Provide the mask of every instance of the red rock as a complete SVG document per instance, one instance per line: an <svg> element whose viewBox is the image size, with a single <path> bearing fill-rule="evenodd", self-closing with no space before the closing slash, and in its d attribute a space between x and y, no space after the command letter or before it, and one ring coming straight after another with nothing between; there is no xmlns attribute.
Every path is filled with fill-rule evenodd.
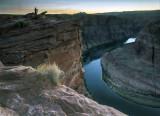
<svg viewBox="0 0 160 116"><path fill-rule="evenodd" d="M21 65L36 67L41 64L46 63L51 63L51 64L55 62L59 67L59 68L65 72L65 77L62 79L64 84L76 90L80 93L82 92L83 84L83 74L81 62L81 43L81 34L80 29L82 25L79 19L72 20L68 20L56 22L52 20L42 19L38 19L40 20L30 20L27 22L29 26L22 28L14 28L13 24L2 25L0 28L1 29L0 34L1 32L0 41L0 60L6 65L18 65L23 64Z"/></svg>

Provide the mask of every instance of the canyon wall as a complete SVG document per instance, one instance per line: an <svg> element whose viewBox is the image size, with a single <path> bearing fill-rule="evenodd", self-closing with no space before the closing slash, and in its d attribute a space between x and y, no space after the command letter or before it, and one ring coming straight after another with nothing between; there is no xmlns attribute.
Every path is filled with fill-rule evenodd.
<svg viewBox="0 0 160 116"><path fill-rule="evenodd" d="M8 23L0 26L0 59L4 65L22 65L36 67L41 64L45 63L49 63L51 64L55 62L58 66L60 69L64 71L65 75L62 82L69 87L73 88L74 89L80 93L82 92L83 84L83 71L81 63L81 58L82 60L81 53L82 46L81 41L81 33L80 29L82 25L80 21L81 20L76 19L74 20L56 21L48 19L39 19L35 20L32 20L18 21L14 23Z"/></svg>
<svg viewBox="0 0 160 116"><path fill-rule="evenodd" d="M103 70L103 78L106 83L117 93L126 98L137 103L147 105L154 107L160 107L160 68L160 64L159 60L160 56L160 41L159 43L160 38L159 34L160 24L159 19L158 21L150 23L146 28L141 31L135 43L129 44L119 48L111 52L105 54L102 58L101 63Z"/></svg>
<svg viewBox="0 0 160 116"><path fill-rule="evenodd" d="M146 24L152 20L158 19L160 15L160 11L158 10L156 11L139 11L127 12L109 13L93 14L79 13L72 15L63 14L57 15L47 15L47 17L52 18L53 18L56 20L61 20L75 18L79 18L83 23L82 31L82 35L83 53L85 54L88 50L96 47L97 46L105 45L107 46L112 43L119 42L121 42L129 38L133 37L137 37L137 36L140 31L140 30L144 28Z"/></svg>
<svg viewBox="0 0 160 116"><path fill-rule="evenodd" d="M77 92L81 93L83 86L83 73L81 62L82 59L81 54L82 45L81 38L81 33L80 29L82 25L79 19L60 21L56 21L48 19L40 19L36 20L28 20L18 21L14 23L5 24L0 27L0 115L29 116L41 115L62 116L95 116L99 115L104 116L108 115L121 116L127 116L122 113L111 107L101 105L94 101L82 95L77 93ZM51 64L55 62L64 73L64 78L63 76L61 80L63 85L55 86L53 83L51 78L45 78L44 75L40 75L33 67L36 67L44 63L49 63Z"/></svg>
<svg viewBox="0 0 160 116"><path fill-rule="evenodd" d="M155 22L152 22L149 24L147 26L139 35L135 43L135 49L138 56L141 60L141 61L150 65L152 65L152 67L160 69L160 62L159 64L160 58L160 22L159 20Z"/></svg>

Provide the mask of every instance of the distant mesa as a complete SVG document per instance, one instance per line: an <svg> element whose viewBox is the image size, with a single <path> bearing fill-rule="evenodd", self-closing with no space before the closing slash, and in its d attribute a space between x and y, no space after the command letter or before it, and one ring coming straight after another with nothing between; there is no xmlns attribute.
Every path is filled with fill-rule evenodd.
<svg viewBox="0 0 160 116"><path fill-rule="evenodd" d="M81 12L74 14L75 15L87 15L87 13L85 12Z"/></svg>

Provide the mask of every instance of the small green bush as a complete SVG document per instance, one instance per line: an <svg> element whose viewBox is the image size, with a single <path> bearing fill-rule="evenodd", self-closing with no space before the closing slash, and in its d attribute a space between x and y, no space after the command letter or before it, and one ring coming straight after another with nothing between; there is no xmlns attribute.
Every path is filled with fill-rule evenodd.
<svg viewBox="0 0 160 116"><path fill-rule="evenodd" d="M29 24L25 21L21 21L17 22L14 26L16 28L21 28L29 26L27 25Z"/></svg>
<svg viewBox="0 0 160 116"><path fill-rule="evenodd" d="M43 77L52 79L53 84L55 85L59 85L60 83L60 79L59 79L61 72L61 71L55 63L53 64L43 64L38 66L36 70L37 70L37 72L43 76Z"/></svg>

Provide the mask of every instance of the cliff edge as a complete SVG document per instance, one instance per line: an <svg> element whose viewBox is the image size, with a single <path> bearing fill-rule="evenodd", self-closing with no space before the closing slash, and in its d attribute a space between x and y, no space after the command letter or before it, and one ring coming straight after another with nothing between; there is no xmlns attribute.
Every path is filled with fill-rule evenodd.
<svg viewBox="0 0 160 116"><path fill-rule="evenodd" d="M82 92L83 84L83 73L84 73L82 68L81 61L82 57L81 56L81 33L80 29L82 25L80 21L80 20L77 19L60 21L56 21L45 18L41 18L36 20L31 20L23 19L17 20L11 23L5 24L0 26L0 59L4 65L22 65L36 67L41 64L45 63L49 63L52 64L55 62L58 66L59 68L65 72L65 76L63 79L63 84L64 84L80 93Z"/></svg>
<svg viewBox="0 0 160 116"><path fill-rule="evenodd" d="M49 78L45 78L36 71L31 67L28 67L20 65L21 66L6 66L0 67L0 112L1 110L0 115L15 116L40 116L44 115L51 116L124 116L126 115L110 107L98 104L98 103L78 93L70 88L69 88L64 85L59 86L55 86Z"/></svg>

